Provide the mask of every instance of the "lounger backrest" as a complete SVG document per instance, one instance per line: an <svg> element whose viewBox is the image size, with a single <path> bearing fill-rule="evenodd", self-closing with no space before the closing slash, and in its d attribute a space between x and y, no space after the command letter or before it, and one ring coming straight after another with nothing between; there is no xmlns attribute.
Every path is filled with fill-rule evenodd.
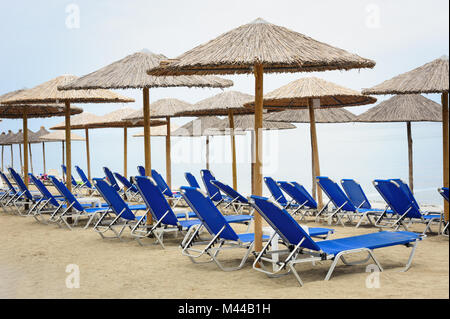
<svg viewBox="0 0 450 319"><path fill-rule="evenodd" d="M169 197L173 197L174 195L170 189L170 188L162 176L156 170L152 169L151 171L152 173L152 177L163 194Z"/></svg>
<svg viewBox="0 0 450 319"><path fill-rule="evenodd" d="M194 175L188 172L185 172L185 178L187 181L190 187L192 187L200 189L200 186L197 181Z"/></svg>
<svg viewBox="0 0 450 319"><path fill-rule="evenodd" d="M18 193L17 192L15 188L13 186L9 180L3 172L0 172L0 175L3 180L8 187L10 191L14 194Z"/></svg>
<svg viewBox="0 0 450 319"><path fill-rule="evenodd" d="M136 176L136 184L140 194L155 219L165 224L174 226L178 225L178 220L172 209L170 205L167 201L164 195L155 181L152 177ZM167 213L166 217L163 215Z"/></svg>
<svg viewBox="0 0 450 319"><path fill-rule="evenodd" d="M146 176L145 169L143 166L139 165L138 167L137 165L138 174L141 176Z"/></svg>
<svg viewBox="0 0 450 319"><path fill-rule="evenodd" d="M129 220L135 220L135 216L132 212L128 206L116 190L103 179L97 178L93 178L96 188L108 204L110 209L112 209L116 215L120 215L121 218Z"/></svg>
<svg viewBox="0 0 450 319"><path fill-rule="evenodd" d="M43 183L31 173L29 173L29 176L33 183L38 189L41 193L43 195L44 199L48 200L50 204L51 204L54 206L59 206L59 204L57 200L54 197Z"/></svg>
<svg viewBox="0 0 450 319"><path fill-rule="evenodd" d="M116 191L120 191L120 188L113 174L109 168L107 167L103 167L104 172L107 179L110 184Z"/></svg>
<svg viewBox="0 0 450 319"><path fill-rule="evenodd" d="M288 202L277 183L273 178L269 177L264 177L264 181L271 194L275 201L276 201L283 206L287 206Z"/></svg>
<svg viewBox="0 0 450 319"><path fill-rule="evenodd" d="M441 187L443 188L439 188L438 191L447 202L449 202L449 188L445 187Z"/></svg>
<svg viewBox="0 0 450 319"><path fill-rule="evenodd" d="M65 184L58 180L55 176L51 175L49 177L55 187L61 195L65 198L68 203L69 206L73 203L72 207L79 211L84 211L83 207L78 201L75 197L68 189Z"/></svg>
<svg viewBox="0 0 450 319"><path fill-rule="evenodd" d="M344 192L339 186L339 185L327 177L323 176L316 177L317 182L321 188L337 208L341 207L342 210L347 211L354 212L358 209L353 205L351 201Z"/></svg>
<svg viewBox="0 0 450 319"><path fill-rule="evenodd" d="M366 196L362 188L359 183L352 179L342 179L341 182L342 187L350 200L351 200L354 206L361 208L370 209L372 208L369 201Z"/></svg>
<svg viewBox="0 0 450 319"><path fill-rule="evenodd" d="M306 196L307 192L303 187L297 183L294 182L278 181L278 186L284 191L299 204L301 205L305 203L305 206L312 208L317 208L317 204L313 199L308 196Z"/></svg>
<svg viewBox="0 0 450 319"><path fill-rule="evenodd" d="M218 187L212 184L211 182L212 180L216 180L214 176L209 170L205 169L204 169L199 173L201 173L201 177L204 184L206 190L208 194L211 199L212 200L217 202L222 200L222 195Z"/></svg>
<svg viewBox="0 0 450 319"><path fill-rule="evenodd" d="M20 193L24 193L23 194L27 199L32 200L33 198L31 194L26 186L24 182L20 176L14 169L10 167L10 168L7 169L10 171L11 176L14 180L18 186Z"/></svg>
<svg viewBox="0 0 450 319"><path fill-rule="evenodd" d="M65 165L63 164L61 165L64 175L67 176L67 169ZM72 185L77 186L77 184L72 174L71 177L71 181Z"/></svg>
<svg viewBox="0 0 450 319"><path fill-rule="evenodd" d="M412 203L412 204L416 206L417 210L421 211L420 210L420 207L413 194L409 186L400 179L392 179L390 180L394 181L399 184L399 185L402 190L408 197Z"/></svg>
<svg viewBox="0 0 450 319"><path fill-rule="evenodd" d="M216 180L212 180L211 183L215 185L217 187L227 195L233 199L238 202L247 204L248 202L248 200L235 190L231 187L228 185Z"/></svg>
<svg viewBox="0 0 450 319"><path fill-rule="evenodd" d="M252 204L259 213L271 226L284 241L289 244L295 246L303 239L301 246L315 251L320 251L320 249L314 241L293 218L287 211L274 202L262 197L251 195L251 200Z"/></svg>
<svg viewBox="0 0 450 319"><path fill-rule="evenodd" d="M132 184L129 180L122 175L116 172L115 171L114 175L117 180L121 183L128 189L130 189L137 192L136 186Z"/></svg>
<svg viewBox="0 0 450 319"><path fill-rule="evenodd" d="M375 187L380 194L393 211L397 214L401 216L407 213L406 217L411 218L421 218L422 216L420 212L414 203L410 199L406 193L402 190L401 186L397 181L393 180L375 180L373 183Z"/></svg>
<svg viewBox="0 0 450 319"><path fill-rule="evenodd" d="M228 223L209 197L204 194L201 190L191 187L181 187L181 193L184 199L197 216L203 223L205 227L213 236L219 233L222 228L223 230L220 235L221 238L229 240L238 240L238 236Z"/></svg>
<svg viewBox="0 0 450 319"><path fill-rule="evenodd" d="M91 183L87 177L84 172L80 167L76 165L75 168L82 181L88 188L92 188L92 184Z"/></svg>

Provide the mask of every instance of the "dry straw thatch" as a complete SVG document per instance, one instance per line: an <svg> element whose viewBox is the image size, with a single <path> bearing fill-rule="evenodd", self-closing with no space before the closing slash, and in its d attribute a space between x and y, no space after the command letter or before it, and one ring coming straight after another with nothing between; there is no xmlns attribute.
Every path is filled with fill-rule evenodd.
<svg viewBox="0 0 450 319"><path fill-rule="evenodd" d="M235 115L234 120L235 132L244 131L254 131L255 124L253 115ZM293 124L282 122L278 122L268 121L267 118L269 114L265 114L263 117L262 129L267 130L275 130L294 129L297 127ZM222 125L217 129L230 129L229 120L227 119L222 119Z"/></svg>
<svg viewBox="0 0 450 319"><path fill-rule="evenodd" d="M151 127L150 130L150 135L153 136L167 136L167 126L165 125L160 125L162 126ZM172 123L171 123L170 127L171 129L171 134L169 135L173 135L173 131L174 133L180 126L176 124ZM140 132L131 136L135 137L143 137L144 135L144 131L143 131Z"/></svg>
<svg viewBox="0 0 450 319"><path fill-rule="evenodd" d="M180 116L193 116L214 115L218 116L223 115L228 115L228 111L231 110L235 114L249 114L254 113L254 109L244 107L244 104L250 102L254 100L254 96L240 92L236 91L227 91L215 95L211 97L202 100L194 104L182 111L175 115Z"/></svg>
<svg viewBox="0 0 450 319"><path fill-rule="evenodd" d="M18 129L20 130L15 134L13 139L11 139L12 144L23 144L24 142L24 136L23 131L22 129ZM35 138L36 136L34 132L29 129L28 130L28 143L39 143L39 141L36 141Z"/></svg>
<svg viewBox="0 0 450 319"><path fill-rule="evenodd" d="M161 99L154 102L150 104L150 118L159 118L172 117L177 116L176 114L192 106L191 104L182 100L171 98L164 98L166 99ZM135 112L124 118L127 122L128 120L133 121L139 121L143 120L143 109L142 109L134 111Z"/></svg>
<svg viewBox="0 0 450 319"><path fill-rule="evenodd" d="M449 61L447 56L445 56L434 60L424 65L405 73L401 74L383 82L371 88L362 90L363 94L409 94L432 93L441 93L449 91Z"/></svg>
<svg viewBox="0 0 450 319"><path fill-rule="evenodd" d="M71 130L78 129L82 129L89 128L89 123L95 123L100 120L100 116L94 114L89 112L84 112L78 115L77 115L70 118L70 128ZM64 130L65 128L65 121L63 121L50 128L50 130Z"/></svg>
<svg viewBox="0 0 450 319"><path fill-rule="evenodd" d="M229 130L224 130L222 120L215 116L205 116L196 119L187 123L172 133L172 136L188 136L192 137L207 136L222 136L230 134ZM240 134L246 134L241 132Z"/></svg>
<svg viewBox="0 0 450 319"><path fill-rule="evenodd" d="M283 27L272 24L259 18L254 21L231 30L206 43L200 45L186 52L175 59L168 61L160 66L149 70L148 74L155 75L217 74L253 73L253 65L262 64L265 73L282 72L308 72L340 69L367 68L374 68L375 62L311 38Z"/></svg>
<svg viewBox="0 0 450 319"><path fill-rule="evenodd" d="M23 91L1 101L4 104L13 104L36 103L61 103L66 102L77 103L119 103L134 102L134 99L129 98L108 90L68 90L64 91L58 90L58 87L68 84L79 77L72 75L64 75L55 78L29 89Z"/></svg>
<svg viewBox="0 0 450 319"><path fill-rule="evenodd" d="M73 81L73 82L60 87L60 89L117 89L140 88L165 87L220 87L218 88L228 87L233 85L232 81L213 76L206 76L158 77L146 75L146 70L159 66L160 62L168 58L161 54L157 54L145 50L129 55L124 58Z"/></svg>
<svg viewBox="0 0 450 319"><path fill-rule="evenodd" d="M343 108L330 108L326 109L314 109L315 121L317 123L342 123L355 122L357 117L357 116ZM293 109L289 110L267 114L265 118L268 121L282 122L297 123L309 123L310 121L309 111L306 109Z"/></svg>
<svg viewBox="0 0 450 319"><path fill-rule="evenodd" d="M10 130L8 130L8 132L2 141L2 144L0 145L10 145L14 143L12 142L14 139L15 133L14 133Z"/></svg>
<svg viewBox="0 0 450 319"><path fill-rule="evenodd" d="M442 106L439 104L419 94L408 94L404 95L396 95L387 100L380 103L374 107L363 113L358 116L356 121L361 122L438 122L442 122Z"/></svg>
<svg viewBox="0 0 450 319"><path fill-rule="evenodd" d="M55 131L48 134L44 135L39 138L41 141L48 142L55 141L53 142L61 141L65 141L65 132L63 131ZM71 141L83 141L86 140L82 137L72 132L71 131L70 137L71 135Z"/></svg>
<svg viewBox="0 0 450 319"><path fill-rule="evenodd" d="M6 133L4 132L3 131L0 135L0 145L5 145L4 142L6 138Z"/></svg>
<svg viewBox="0 0 450 319"><path fill-rule="evenodd" d="M264 95L263 104L265 108L308 108L308 99L320 99L320 108L324 107L333 108L347 106L355 106L376 103L376 98L370 96L364 95L359 92L336 84L316 77L306 77L291 82ZM245 106L254 106L254 101L245 104Z"/></svg>

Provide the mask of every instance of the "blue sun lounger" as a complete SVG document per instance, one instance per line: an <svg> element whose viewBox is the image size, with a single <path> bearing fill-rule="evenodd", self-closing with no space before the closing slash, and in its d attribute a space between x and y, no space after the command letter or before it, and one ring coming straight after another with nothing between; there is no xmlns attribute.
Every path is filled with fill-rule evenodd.
<svg viewBox="0 0 450 319"><path fill-rule="evenodd" d="M210 182L215 186L220 189L220 191L224 193L230 198L231 198L231 201L227 202L223 209L225 209L231 206L236 214L241 214L243 208L245 207L249 208L251 206L250 205L247 199L235 190L230 186L217 180L211 180Z"/></svg>
<svg viewBox="0 0 450 319"><path fill-rule="evenodd" d="M103 167L103 170L105 174L105 176L110 185L118 192L120 193L122 190L122 189L117 182L117 181L112 172L108 167Z"/></svg>
<svg viewBox="0 0 450 319"><path fill-rule="evenodd" d="M73 187L73 191L75 192L78 191L79 188L81 184L78 184L75 179L72 173L71 178L71 183ZM64 176L67 176L67 167L63 164L61 165L63 172Z"/></svg>
<svg viewBox="0 0 450 319"><path fill-rule="evenodd" d="M145 168L143 166L139 165L138 167L137 165L138 174L141 176L146 176Z"/></svg>
<svg viewBox="0 0 450 319"><path fill-rule="evenodd" d="M37 201L40 201L41 197L35 193L37 192L32 192L28 189L23 180L20 176L11 166L8 170L9 170L11 176L18 186L18 190L15 196L6 206L13 204L18 214L23 216L27 215L30 207L26 208L27 206L31 206L35 205Z"/></svg>
<svg viewBox="0 0 450 319"><path fill-rule="evenodd" d="M119 173L115 172L114 175L117 180L123 185L123 188L125 199L129 200L133 200L140 196L137 187L133 184L125 177Z"/></svg>
<svg viewBox="0 0 450 319"><path fill-rule="evenodd" d="M278 186L292 198L292 203L287 206L295 208L292 212L293 215L300 214L301 221L309 213L317 211L317 203L307 191L304 187L296 182L291 182L279 181Z"/></svg>
<svg viewBox="0 0 450 319"><path fill-rule="evenodd" d="M384 211L384 209L379 209L373 208L364 191L359 183L352 179L342 179L341 182L342 187L354 206L358 208L369 209ZM387 209L387 213L394 213Z"/></svg>
<svg viewBox="0 0 450 319"><path fill-rule="evenodd" d="M408 231L407 219L410 222L418 222L423 223L427 226L421 235L425 235L428 230L431 230L432 223L441 223L442 219L442 214L423 214L420 209L416 201L411 199L411 196L405 188L405 184L397 179L383 180L378 179L373 182L374 186L386 202L398 217L390 226L395 228L395 231L401 227Z"/></svg>
<svg viewBox="0 0 450 319"><path fill-rule="evenodd" d="M96 190L94 186L92 184L87 177L85 173L79 166L75 165L75 168L82 182L79 187L81 189L86 189L90 192L95 192Z"/></svg>
<svg viewBox="0 0 450 319"><path fill-rule="evenodd" d="M443 188L439 188L438 191L444 199L448 202L449 202L449 188L445 187L441 187ZM447 220L447 222L444 226L443 230L442 230L441 234L448 236L448 229L449 223Z"/></svg>
<svg viewBox="0 0 450 319"><path fill-rule="evenodd" d="M173 208L177 206L181 201L182 200L182 196L177 192L173 192L168 185L162 176L156 170L152 169L151 171L152 173L152 177L161 191L164 195L172 200L173 200L172 205Z"/></svg>
<svg viewBox="0 0 450 319"><path fill-rule="evenodd" d="M264 177L264 181L271 194L271 198L273 199L284 208L288 209L297 207L298 205L292 202L293 201L288 201L284 195L280 187L275 180L271 177Z"/></svg>
<svg viewBox="0 0 450 319"><path fill-rule="evenodd" d="M383 270L380 264L373 254L373 250L392 246L401 245L412 248L407 264L403 271L407 271L410 268L416 247L418 242L422 237L416 233L401 231L394 232L384 231L368 234L337 239L320 241L314 241L293 218L288 212L269 200L256 196L251 196L251 200L252 204L260 214L271 226L275 231L271 238L258 255L253 264L253 268L272 277L281 276L283 271L292 272L302 287L303 283L298 272L296 271L295 266L299 263L333 260L325 279L329 281L338 261L342 260L345 265L353 265L367 262L371 257L381 272ZM268 256L274 253L282 254L286 256L282 262L276 262L280 267L275 271L270 271L264 264L264 262L274 262ZM282 244L286 246L285 250L270 251L269 249L271 240L275 234L279 234ZM353 262L349 262L343 257L346 255L361 252L365 252L369 255L363 260Z"/></svg>
<svg viewBox="0 0 450 319"><path fill-rule="evenodd" d="M5 210L18 194L18 190L13 186L7 177L4 173L0 171L0 176L5 184L6 184L7 188L4 192L0 198L0 203L2 207L3 210Z"/></svg>
<svg viewBox="0 0 450 319"><path fill-rule="evenodd" d="M190 187L192 187L196 188L201 189L199 183L198 184L197 180L194 175L189 172L185 172L185 178L188 183Z"/></svg>
<svg viewBox="0 0 450 319"><path fill-rule="evenodd" d="M94 178L94 182L99 192L108 205L109 209L102 212L100 218L93 227L94 231L100 235L104 239L114 239L116 238L123 242L122 235L127 226L132 230L137 225L139 221L138 217L133 213L136 211L145 211L141 218L145 218L147 210L146 205L128 205L121 196L106 180L99 178ZM115 236L108 236L104 234L110 230ZM115 230L118 226L119 230Z"/></svg>
<svg viewBox="0 0 450 319"><path fill-rule="evenodd" d="M212 172L206 169L204 169L200 171L201 176L204 186L209 197L215 204L217 206L223 203L228 203L232 201L230 197L223 195L218 187L212 184L211 181L216 180L216 179L212 173Z"/></svg>
<svg viewBox="0 0 450 319"><path fill-rule="evenodd" d="M85 227L86 229L88 227L95 217L97 217L99 213L103 212L108 209L108 208L103 205L100 207L87 207L82 205L78 200L67 188L65 184L60 181L54 176L50 175L49 177L51 181L60 194L64 197L67 206L65 208L61 213L53 215L48 221L54 223L61 227L64 225L71 230L72 228L67 219L70 218L76 218L72 226L76 226L81 216L82 217L87 217L88 221Z"/></svg>
<svg viewBox="0 0 450 319"><path fill-rule="evenodd" d="M338 184L327 177L323 176L318 176L316 179L318 184L327 196L329 199L328 203L320 210L316 216L316 220L317 222L322 215L327 219L329 224L335 219L337 224L339 221L344 227L344 223L341 217L347 217L350 222L352 222L354 217L359 217L359 220L355 227L359 227L362 221L366 219L368 223L375 225L370 216L381 216L384 212L378 210L361 208L356 207L339 186ZM330 213L326 212L326 209L331 202L336 208Z"/></svg>
<svg viewBox="0 0 450 319"><path fill-rule="evenodd" d="M185 200L201 221L203 225L213 237L202 250L193 248L195 241L198 237L198 228L190 238L183 246L182 254L190 258L192 262L197 263L196 259L207 254L210 258L208 262L214 261L221 270L230 271L241 269L244 265L250 254L254 245L254 233L245 233L237 234L232 228L229 223L214 204L211 199L200 190L192 187L181 187L181 193ZM234 267L225 267L217 258L220 252L235 248L240 248L245 249L244 255L239 264ZM263 240L267 240L269 236L263 236Z"/></svg>

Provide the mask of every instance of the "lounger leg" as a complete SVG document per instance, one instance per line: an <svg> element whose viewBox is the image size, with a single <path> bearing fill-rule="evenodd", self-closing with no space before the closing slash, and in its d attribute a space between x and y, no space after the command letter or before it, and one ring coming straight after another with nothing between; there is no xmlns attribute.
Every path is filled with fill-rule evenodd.
<svg viewBox="0 0 450 319"><path fill-rule="evenodd" d="M356 252L367 251L369 255L367 259L364 261L367 262L371 257L381 272L383 271L383 269L378 261L375 257L373 253L370 249L360 249L356 250L353 250L341 252L336 255L332 264L324 280L327 281L330 279L333 272L337 264L337 262L341 259L344 263L348 265L353 265L360 264L363 262L361 261L351 263L347 262L343 259L343 255L346 254L354 253Z"/></svg>
<svg viewBox="0 0 450 319"><path fill-rule="evenodd" d="M418 240L416 240L412 246L412 250L407 263L405 267L402 271L402 272L406 272L410 267L412 263L412 262L415 252L418 242Z"/></svg>
<svg viewBox="0 0 450 319"><path fill-rule="evenodd" d="M304 285L303 282L300 277L298 273L295 268L295 264L291 263L289 263L289 267L294 275L298 282L301 287Z"/></svg>

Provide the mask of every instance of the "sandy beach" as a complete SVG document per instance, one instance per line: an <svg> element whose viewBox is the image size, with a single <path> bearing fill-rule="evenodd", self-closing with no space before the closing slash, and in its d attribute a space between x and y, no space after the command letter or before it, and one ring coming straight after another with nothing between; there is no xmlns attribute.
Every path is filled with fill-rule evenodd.
<svg viewBox="0 0 450 319"><path fill-rule="evenodd" d="M411 269L407 272L401 272L411 250L401 246L376 250L375 254L385 270L380 275L380 288L366 288L366 281L370 273L366 271L367 264L349 267L339 263L330 281L323 281L331 262L325 262L315 265L303 264L298 267L305 285L300 288L293 275L270 279L264 274L254 271L251 266L253 256L242 270L231 272L223 272L213 263L197 265L182 255L178 245L181 239L169 235L165 238L166 250L157 245L141 246L126 232L127 242L103 239L91 229L84 230L80 226L71 231L52 225L41 225L32 218L16 216L2 212L0 216L0 298L372 298L449 298L449 237L432 234L419 243ZM329 238L338 238L378 231L373 227L330 226L337 232ZM80 288L66 288L66 267L72 264L78 265L80 273ZM243 251L227 251L221 258L236 264ZM416 231L423 229L423 224L411 228ZM307 222L310 227L326 225ZM244 231L244 226L236 226L237 231Z"/></svg>

